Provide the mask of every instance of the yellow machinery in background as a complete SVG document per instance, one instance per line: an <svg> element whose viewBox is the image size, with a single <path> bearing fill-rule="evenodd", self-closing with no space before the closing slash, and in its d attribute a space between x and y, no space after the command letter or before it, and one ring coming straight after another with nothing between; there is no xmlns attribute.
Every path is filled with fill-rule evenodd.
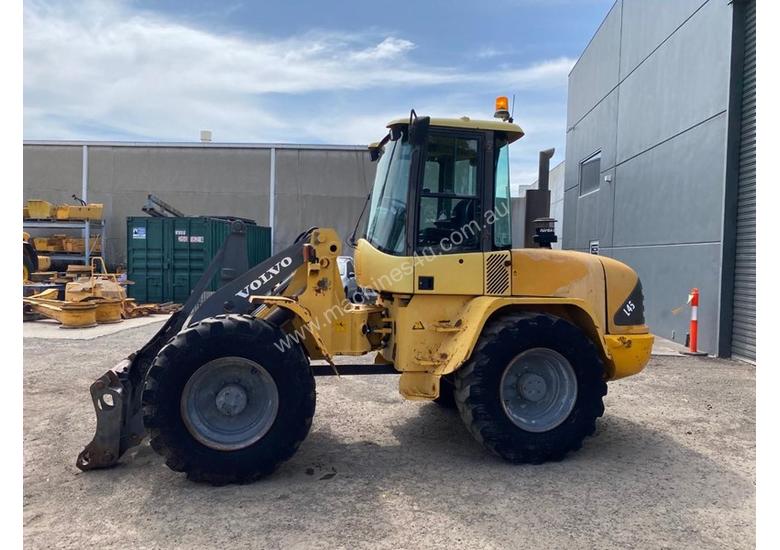
<svg viewBox="0 0 780 550"><path fill-rule="evenodd" d="M60 278L57 272L36 272L37 279L44 281L39 287L35 284L25 285L25 289L36 293L23 298L26 312L33 313L58 321L62 328L84 328L106 323L116 323L124 319L146 316L152 314L170 314L179 308L174 303L152 304L137 304L134 299L128 298L125 286L127 281L120 282L118 274L108 272L103 257L91 257L89 266L77 265L69 265L64 277ZM58 299L59 291L55 288L46 288L47 284L64 284L64 300ZM31 274L25 261L24 282L30 278Z"/></svg>
<svg viewBox="0 0 780 550"><path fill-rule="evenodd" d="M99 203L87 203L73 194L73 199L80 203L76 205L66 204L55 205L47 201L34 199L28 200L26 205L23 209L23 215L24 219L44 220L92 220L97 221L102 219L103 211L103 204Z"/></svg>
<svg viewBox="0 0 780 550"><path fill-rule="evenodd" d="M39 253L65 252L72 253L84 253L87 245L91 253L100 253L103 244L101 238L96 236L90 236L89 241L85 246L84 238L75 238L62 235L39 236L32 238L28 232L23 232L23 281L29 281L31 273L48 271L51 266L51 257ZM102 219L103 211L103 203L87 203L75 195L71 196L78 204L74 205L64 204L55 205L47 201L35 199L28 200L23 208L23 219L40 222L53 221L98 221Z"/></svg>
<svg viewBox="0 0 780 550"><path fill-rule="evenodd" d="M23 303L33 312L58 321L63 328L81 328L92 327L97 324L121 322L123 315L123 309L126 293L114 274L108 274L102 257L91 258L91 266L71 266L80 268L79 272L84 274L65 284L65 300L58 300L58 289L49 289L23 298ZM25 269L25 281L30 276Z"/></svg>
<svg viewBox="0 0 780 550"><path fill-rule="evenodd" d="M653 339L645 323L642 287L636 273L626 265L605 257L546 248L512 249L508 146L523 136L523 130L510 119L506 98L499 98L495 120L445 119L412 116L390 122L384 139L369 148L377 169L362 238L352 238L358 283L377 295L370 303L352 303L346 298L337 263L343 244L335 230L315 227L301 234L292 245L247 271L236 269L246 232L239 221L186 303L145 346L97 380L90 389L98 420L96 436L78 457L77 466L84 470L112 466L126 450L149 436L154 450L165 457L167 465L192 479L214 483L247 482L268 474L293 454L309 431L315 407L315 375L399 374L399 391L406 399L429 400L458 409L467 428L487 450L513 463L538 463L559 459L580 447L603 413L608 381L638 373L649 360ZM376 352L372 364L334 364L335 356L358 356ZM210 296L201 294L214 277L222 276L222 286ZM550 234L540 231L537 242L548 245ZM313 359L324 359L330 367L312 366Z"/></svg>
<svg viewBox="0 0 780 550"><path fill-rule="evenodd" d="M62 301L57 298L58 293L57 289L49 289L34 295L23 298L23 302L31 311L57 321L62 328L87 328L97 326L99 304L90 301L80 302L74 302ZM101 315L101 322L114 322L104 320L111 316L104 311Z"/></svg>

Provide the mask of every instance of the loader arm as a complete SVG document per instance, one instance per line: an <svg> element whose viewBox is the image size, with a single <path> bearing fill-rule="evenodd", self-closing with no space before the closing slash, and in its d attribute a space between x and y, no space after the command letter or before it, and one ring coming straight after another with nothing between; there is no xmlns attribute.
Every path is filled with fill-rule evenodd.
<svg viewBox="0 0 780 550"><path fill-rule="evenodd" d="M258 308L250 302L250 294L275 295L282 291L294 273L304 262L303 249L313 228L301 234L292 245L247 270L246 233L244 222L233 221L229 235L195 286L190 296L180 310L174 313L155 335L140 349L109 370L91 385L90 391L97 418L96 435L78 456L76 466L83 471L114 466L128 449L141 443L145 436L142 416L141 401L146 375L154 359L164 345L183 329L206 318L221 314L247 314ZM220 288L201 302L203 294L217 273L220 278Z"/></svg>

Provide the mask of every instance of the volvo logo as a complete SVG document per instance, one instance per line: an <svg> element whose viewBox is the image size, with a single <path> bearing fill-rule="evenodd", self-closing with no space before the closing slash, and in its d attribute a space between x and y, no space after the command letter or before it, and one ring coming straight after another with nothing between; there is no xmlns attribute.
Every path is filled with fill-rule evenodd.
<svg viewBox="0 0 780 550"><path fill-rule="evenodd" d="M248 299L251 293L260 289L275 278L281 272L282 268L285 268L291 265L292 261L292 257L284 257L237 293L235 295L245 299Z"/></svg>

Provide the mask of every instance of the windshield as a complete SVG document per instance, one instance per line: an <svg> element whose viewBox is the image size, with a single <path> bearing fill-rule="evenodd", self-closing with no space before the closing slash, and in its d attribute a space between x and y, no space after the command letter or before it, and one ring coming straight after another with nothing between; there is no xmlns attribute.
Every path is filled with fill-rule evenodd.
<svg viewBox="0 0 780 550"><path fill-rule="evenodd" d="M366 234L366 239L379 249L385 252L397 255L403 254L405 250L406 229L407 196L412 147L408 142L399 139L387 143L378 162L374 185L372 191L370 209Z"/></svg>

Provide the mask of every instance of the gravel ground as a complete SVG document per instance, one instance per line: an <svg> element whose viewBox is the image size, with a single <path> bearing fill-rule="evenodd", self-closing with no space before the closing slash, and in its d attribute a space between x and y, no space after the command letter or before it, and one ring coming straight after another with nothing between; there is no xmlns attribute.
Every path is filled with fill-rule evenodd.
<svg viewBox="0 0 780 550"><path fill-rule="evenodd" d="M87 386L109 367L148 340L159 323L85 341L24 338L24 539L26 548L80 547L161 548L245 547L266 548L409 548L413 547L544 548L751 548L755 546L755 367L737 362L686 357L655 357L642 375L609 384L605 416L582 449L562 462L537 466L511 466L486 453L467 433L457 414L430 403L406 402L396 393L396 376L317 378L318 408L311 433L296 455L270 478L251 485L216 488L192 483L168 469L146 443L111 470L83 473L75 468L75 457L92 436L95 422Z"/></svg>

